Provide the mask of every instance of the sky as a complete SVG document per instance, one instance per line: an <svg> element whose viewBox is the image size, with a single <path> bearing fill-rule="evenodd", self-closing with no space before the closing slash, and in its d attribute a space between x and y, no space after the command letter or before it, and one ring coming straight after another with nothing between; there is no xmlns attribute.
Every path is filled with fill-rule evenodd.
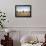
<svg viewBox="0 0 46 46"><path fill-rule="evenodd" d="M18 7L17 6L16 11L30 11L30 7L24 6L26 7L21 6L23 7Z"/></svg>

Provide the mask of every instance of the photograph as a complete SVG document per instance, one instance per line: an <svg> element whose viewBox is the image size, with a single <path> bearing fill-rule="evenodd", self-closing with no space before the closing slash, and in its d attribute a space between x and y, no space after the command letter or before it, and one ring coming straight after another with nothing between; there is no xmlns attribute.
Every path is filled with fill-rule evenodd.
<svg viewBox="0 0 46 46"><path fill-rule="evenodd" d="M18 17L31 17L31 5L16 5L15 8L15 16Z"/></svg>

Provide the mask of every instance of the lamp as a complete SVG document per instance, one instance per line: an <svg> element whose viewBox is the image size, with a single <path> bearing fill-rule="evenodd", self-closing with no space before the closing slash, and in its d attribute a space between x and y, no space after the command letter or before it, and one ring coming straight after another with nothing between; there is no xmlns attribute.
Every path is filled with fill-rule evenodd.
<svg viewBox="0 0 46 46"><path fill-rule="evenodd" d="M9 29L5 29L5 32L8 33L9 33Z"/></svg>
<svg viewBox="0 0 46 46"><path fill-rule="evenodd" d="M8 38L9 36L9 29L5 29L5 33L6 31Z"/></svg>

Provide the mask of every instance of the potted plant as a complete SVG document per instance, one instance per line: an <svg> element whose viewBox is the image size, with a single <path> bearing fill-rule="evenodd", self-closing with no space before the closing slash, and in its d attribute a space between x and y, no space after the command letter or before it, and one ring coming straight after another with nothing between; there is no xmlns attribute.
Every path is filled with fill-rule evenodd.
<svg viewBox="0 0 46 46"><path fill-rule="evenodd" d="M6 17L5 13L0 11L0 27L3 28L4 28L4 23L6 19Z"/></svg>

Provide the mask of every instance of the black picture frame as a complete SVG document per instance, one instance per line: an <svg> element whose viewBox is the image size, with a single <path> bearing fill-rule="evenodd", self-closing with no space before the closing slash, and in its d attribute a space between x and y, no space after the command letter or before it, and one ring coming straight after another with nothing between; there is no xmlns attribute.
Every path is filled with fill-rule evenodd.
<svg viewBox="0 0 46 46"><path fill-rule="evenodd" d="M32 17L32 13L31 12L32 12L32 5L15 5L15 17ZM27 9L25 10L25 9ZM23 11L22 11L23 10ZM25 10L25 11L24 10ZM27 10L27 11L26 11Z"/></svg>

